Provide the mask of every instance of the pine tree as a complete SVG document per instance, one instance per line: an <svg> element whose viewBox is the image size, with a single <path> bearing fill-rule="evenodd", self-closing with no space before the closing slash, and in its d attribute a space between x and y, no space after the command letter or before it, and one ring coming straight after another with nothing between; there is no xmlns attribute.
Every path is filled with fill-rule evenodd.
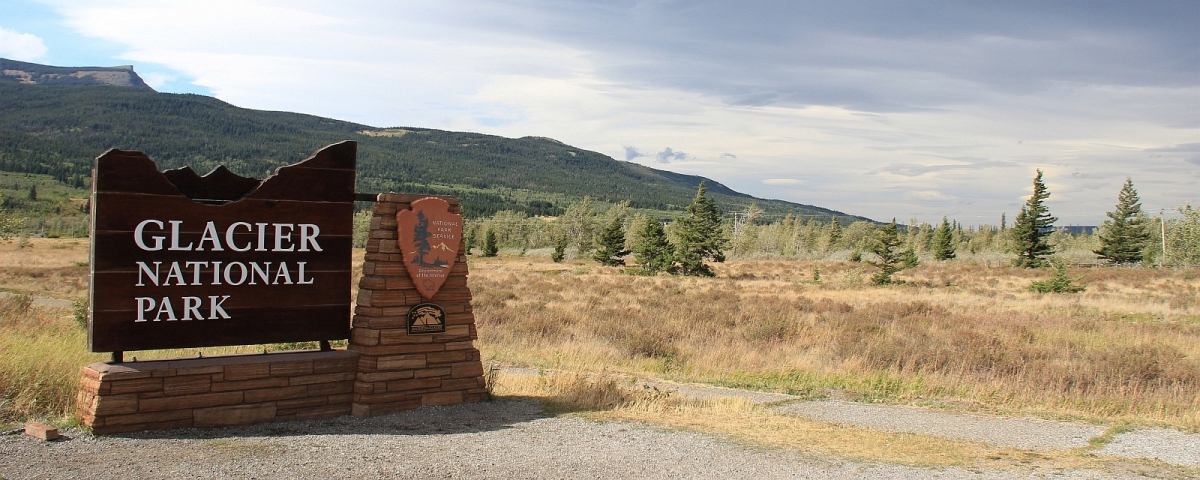
<svg viewBox="0 0 1200 480"><path fill-rule="evenodd" d="M661 271L671 271L674 263L673 256L673 248L668 239L661 223L653 218L647 218L638 233L637 241L633 248L634 255L640 269L649 274L654 274Z"/></svg>
<svg viewBox="0 0 1200 480"><path fill-rule="evenodd" d="M1050 215L1049 211L1044 202L1050 195L1042 181L1043 173L1039 168L1033 182L1033 193L1016 217L1012 228L1013 232L1014 249L1018 256L1013 262L1014 266L1033 268L1043 267L1049 265L1045 258L1054 253L1054 248L1046 241L1053 229L1053 223L1058 219Z"/></svg>
<svg viewBox="0 0 1200 480"><path fill-rule="evenodd" d="M833 216L830 223L830 229L829 240L827 246L829 250L835 249L842 236L842 230L838 218Z"/></svg>
<svg viewBox="0 0 1200 480"><path fill-rule="evenodd" d="M601 234L599 240L599 244L593 256L593 259L605 266L624 266L624 261L623 257L629 254L629 250L625 249L625 234L621 217L614 217L608 226Z"/></svg>
<svg viewBox="0 0 1200 480"><path fill-rule="evenodd" d="M35 184L31 184L28 193L28 200L31 201L36 201L37 199L37 193L36 186Z"/></svg>
<svg viewBox="0 0 1200 480"><path fill-rule="evenodd" d="M911 250L900 251L903 243L898 234L895 219L891 223L877 230L874 241L870 251L878 257L879 261L866 262L880 269L880 272L872 276L872 282L877 285L894 283L891 276L897 272L906 268L905 264L912 260L915 267L915 253L912 259L906 258Z"/></svg>
<svg viewBox="0 0 1200 480"><path fill-rule="evenodd" d="M466 254L471 256L471 251L474 245L476 238L476 228L469 228L465 239L466 249Z"/></svg>
<svg viewBox="0 0 1200 480"><path fill-rule="evenodd" d="M559 236L555 237L554 242L553 251L551 255L552 262L559 263L565 258L565 252L571 240L564 234L560 234Z"/></svg>
<svg viewBox="0 0 1200 480"><path fill-rule="evenodd" d="M492 228L487 228L485 235L483 257L495 257L498 253L497 241L495 232Z"/></svg>
<svg viewBox="0 0 1200 480"><path fill-rule="evenodd" d="M919 265L919 259L913 246L909 244L903 251L900 256L902 267L902 269L907 269L914 268Z"/></svg>
<svg viewBox="0 0 1200 480"><path fill-rule="evenodd" d="M1117 264L1140 262L1151 235L1147 227L1145 216L1142 211L1139 197L1128 177L1119 194L1116 210L1106 213L1110 220L1106 220L1098 236L1101 246L1095 253L1102 258Z"/></svg>
<svg viewBox="0 0 1200 480"><path fill-rule="evenodd" d="M676 253L675 257L680 273L695 276L715 276L709 265L704 264L706 259L722 263L725 259L723 249L727 248L729 241L722 228L721 215L712 199L707 197L704 183L700 182L696 196L692 204L688 206L686 215L676 221L679 242L676 246Z"/></svg>
<svg viewBox="0 0 1200 480"><path fill-rule="evenodd" d="M939 227L935 230L934 235L932 248L935 259L942 261L952 259L956 257L955 247L953 243L953 238L951 229L946 217L943 217L943 221Z"/></svg>

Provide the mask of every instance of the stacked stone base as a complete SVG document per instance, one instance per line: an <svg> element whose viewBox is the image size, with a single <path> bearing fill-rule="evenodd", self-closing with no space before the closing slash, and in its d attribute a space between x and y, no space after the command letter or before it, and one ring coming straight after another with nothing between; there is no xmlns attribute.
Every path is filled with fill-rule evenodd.
<svg viewBox="0 0 1200 480"><path fill-rule="evenodd" d="M333 417L350 414L353 397L353 387L359 355L354 351L295 352L111 364L93 363L83 369L76 413L96 435L148 430L194 427L213 427Z"/></svg>
<svg viewBox="0 0 1200 480"><path fill-rule="evenodd" d="M446 405L481 401L488 397L480 355L472 343L477 337L471 303L471 293L467 286L467 269L465 245L461 245L449 277L434 297L424 300L410 280L398 244L396 213L423 196L400 194L380 194L375 204L355 313L353 317L349 349L360 353L357 377L354 386L353 415L367 417L416 408L425 405ZM408 335L407 316L410 308L424 302L437 304L446 312L445 333ZM452 197L441 197L451 204L451 213L460 213L459 201Z"/></svg>

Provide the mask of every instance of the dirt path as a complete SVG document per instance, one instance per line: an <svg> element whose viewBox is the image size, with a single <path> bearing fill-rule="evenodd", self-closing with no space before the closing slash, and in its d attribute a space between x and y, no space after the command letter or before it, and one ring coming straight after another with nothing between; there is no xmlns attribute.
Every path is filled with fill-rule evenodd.
<svg viewBox="0 0 1200 480"><path fill-rule="evenodd" d="M1054 421L1024 417L997 417L902 406L860 403L835 400L800 401L794 396L710 386L652 380L645 383L695 398L737 397L756 403L774 403L779 412L826 422L894 432L915 433L1024 449L1071 449L1089 447L1091 440L1103 435L1110 426ZM1100 456L1151 459L1186 467L1200 467L1200 434L1189 434L1165 428L1143 428L1117 434L1093 454Z"/></svg>
<svg viewBox="0 0 1200 480"><path fill-rule="evenodd" d="M74 304L72 301L54 298L35 297L31 300L33 304L64 308L72 308ZM0 298L5 298L11 296L17 295L9 292L8 292L0 292Z"/></svg>

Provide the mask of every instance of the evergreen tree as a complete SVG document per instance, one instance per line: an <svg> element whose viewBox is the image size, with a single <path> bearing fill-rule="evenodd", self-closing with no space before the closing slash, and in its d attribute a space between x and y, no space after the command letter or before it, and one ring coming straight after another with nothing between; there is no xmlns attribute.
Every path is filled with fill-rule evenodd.
<svg viewBox="0 0 1200 480"><path fill-rule="evenodd" d="M565 235L561 234L554 238L554 242L553 251L551 255L552 262L559 263L564 259L566 250L571 240Z"/></svg>
<svg viewBox="0 0 1200 480"><path fill-rule="evenodd" d="M842 236L842 230L838 218L833 216L830 223L830 229L829 240L827 246L827 248L831 250L835 249Z"/></svg>
<svg viewBox="0 0 1200 480"><path fill-rule="evenodd" d="M935 259L942 261L955 258L956 254L951 229L946 217L943 217L943 221L939 227L935 230L932 244L932 248Z"/></svg>
<svg viewBox="0 0 1200 480"><path fill-rule="evenodd" d="M498 249L496 235L493 229L487 228L485 235L483 257L495 257L498 253Z"/></svg>
<svg viewBox="0 0 1200 480"><path fill-rule="evenodd" d="M621 217L614 217L610 223L601 234L599 240L599 244L593 256L593 259L605 266L624 266L624 261L623 257L629 254L629 250L625 249L625 234Z"/></svg>
<svg viewBox="0 0 1200 480"><path fill-rule="evenodd" d="M1099 250L1094 251L1097 255L1116 264L1140 262L1151 235L1148 229L1137 192L1128 177L1119 194L1116 210L1106 213L1110 220L1105 221L1098 237L1101 245Z"/></svg>
<svg viewBox="0 0 1200 480"><path fill-rule="evenodd" d="M671 271L674 263L673 256L673 247L669 242L662 225L658 220L648 217L638 232L637 242L632 249L639 267L647 273L652 274L662 271Z"/></svg>
<svg viewBox="0 0 1200 480"><path fill-rule="evenodd" d="M893 219L891 223L879 229L876 233L874 241L870 251L878 257L879 261L866 262L880 269L880 272L872 276L872 282L877 285L894 283L891 276L895 273L906 268L905 264L914 260L906 258L911 250L900 251L903 242L898 235L896 221Z"/></svg>
<svg viewBox="0 0 1200 480"><path fill-rule="evenodd" d="M1043 173L1039 168L1033 182L1033 193L1016 217L1013 228L1014 249L1018 256L1013 262L1014 266L1033 268L1048 266L1045 257L1054 254L1054 247L1049 244L1047 240L1053 229L1053 223L1058 219L1050 215L1049 211L1044 202L1050 195L1042 181Z"/></svg>
<svg viewBox="0 0 1200 480"><path fill-rule="evenodd" d="M471 256L471 251L474 245L476 238L476 228L469 228L464 240L466 245L466 254Z"/></svg>
<svg viewBox="0 0 1200 480"><path fill-rule="evenodd" d="M905 249L901 254L900 259L901 259L902 269L907 269L914 268L919 265L919 259L913 246L909 245Z"/></svg>
<svg viewBox="0 0 1200 480"><path fill-rule="evenodd" d="M31 184L28 193L28 200L32 201L36 201L37 199L37 193L36 186L35 184Z"/></svg>
<svg viewBox="0 0 1200 480"><path fill-rule="evenodd" d="M680 273L695 276L715 276L710 267L704 263L706 259L722 263L725 259L723 249L727 248L729 241L722 228L721 215L712 199L707 197L705 185L701 182L696 196L692 204L688 206L686 215L676 221L679 242L675 257Z"/></svg>

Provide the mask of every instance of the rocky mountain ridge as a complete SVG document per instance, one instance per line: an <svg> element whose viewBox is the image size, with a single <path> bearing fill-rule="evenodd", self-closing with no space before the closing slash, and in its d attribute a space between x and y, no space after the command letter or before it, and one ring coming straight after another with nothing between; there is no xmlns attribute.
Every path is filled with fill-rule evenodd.
<svg viewBox="0 0 1200 480"><path fill-rule="evenodd" d="M135 71L132 65L108 67L59 67L0 58L0 81L10 81L24 84L47 85L101 85L134 88L153 91Z"/></svg>

